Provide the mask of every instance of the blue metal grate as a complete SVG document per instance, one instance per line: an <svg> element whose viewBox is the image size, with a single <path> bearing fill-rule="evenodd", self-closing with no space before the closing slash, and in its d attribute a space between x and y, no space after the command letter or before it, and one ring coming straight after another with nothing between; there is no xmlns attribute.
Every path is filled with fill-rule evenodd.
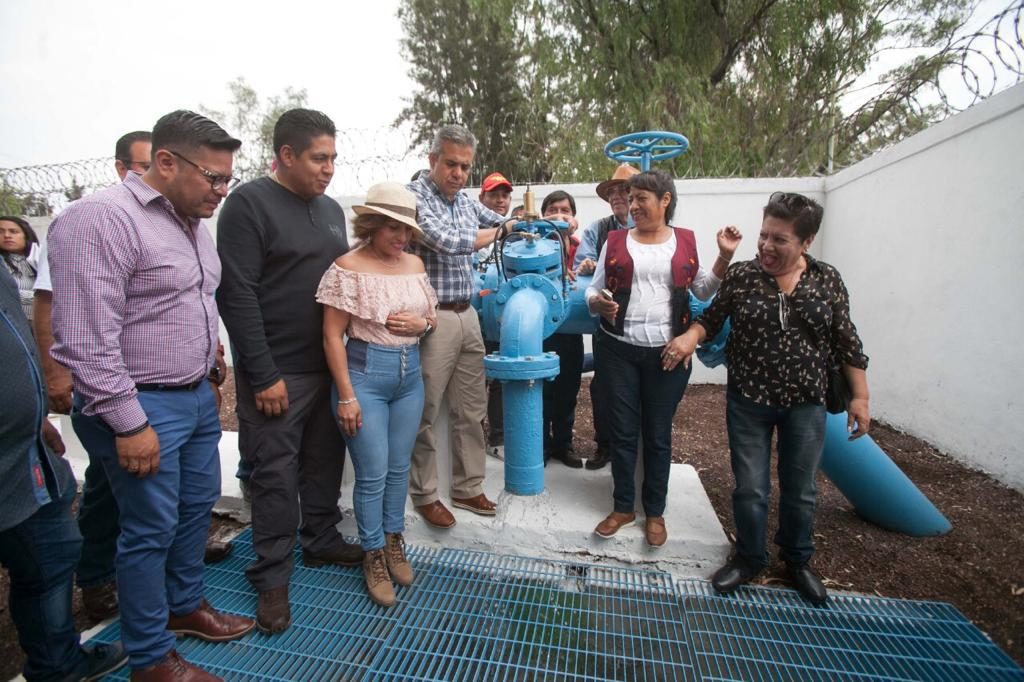
<svg viewBox="0 0 1024 682"><path fill-rule="evenodd" d="M412 587L398 589L398 604L390 609L379 608L366 597L361 569L303 568L298 553L291 588L293 627L274 638L255 632L234 643L210 644L189 638L179 641L179 649L187 659L229 680L453 680L626 680L630 681L798 679L817 680L1024 680L1024 671L948 604L850 596L833 597L827 608L813 609L792 591L751 587L729 597L715 596L706 581L678 581L660 572L499 555L481 551L409 549L417 580ZM253 555L248 530L236 540L231 558L206 570L207 597L218 609L247 614L255 613L255 597L243 574ZM97 636L102 642L118 638L120 630L116 622ZM128 679L127 669L112 679Z"/></svg>

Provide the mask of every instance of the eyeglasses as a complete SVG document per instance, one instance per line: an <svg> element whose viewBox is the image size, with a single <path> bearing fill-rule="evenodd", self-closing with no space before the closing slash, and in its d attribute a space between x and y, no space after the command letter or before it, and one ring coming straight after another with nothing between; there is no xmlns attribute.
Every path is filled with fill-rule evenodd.
<svg viewBox="0 0 1024 682"><path fill-rule="evenodd" d="M781 290L778 294L779 306L779 320L782 331L788 331L789 327L790 308L785 294Z"/></svg>
<svg viewBox="0 0 1024 682"><path fill-rule="evenodd" d="M209 170L204 168L175 151L171 151L172 154L196 168L210 183L212 190L226 189L230 190L240 182L239 178L228 175L219 175Z"/></svg>
<svg viewBox="0 0 1024 682"><path fill-rule="evenodd" d="M806 209L814 210L819 205L814 201L803 195L796 193L790 193L777 191L771 194L769 198L769 203L776 203L781 204L794 213L798 213Z"/></svg>

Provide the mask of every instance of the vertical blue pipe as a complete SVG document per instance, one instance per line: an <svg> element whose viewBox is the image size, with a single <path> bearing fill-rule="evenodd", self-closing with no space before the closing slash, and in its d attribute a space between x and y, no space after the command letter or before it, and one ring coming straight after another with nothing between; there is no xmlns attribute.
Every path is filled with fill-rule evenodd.
<svg viewBox="0 0 1024 682"><path fill-rule="evenodd" d="M503 381L502 392L505 429L505 487L508 492L519 495L535 495L543 492L544 484L543 449L543 379ZM523 359L543 354L543 322L547 313L547 302L542 294L532 288L523 288L513 294L505 306L501 321L500 352L503 357Z"/></svg>

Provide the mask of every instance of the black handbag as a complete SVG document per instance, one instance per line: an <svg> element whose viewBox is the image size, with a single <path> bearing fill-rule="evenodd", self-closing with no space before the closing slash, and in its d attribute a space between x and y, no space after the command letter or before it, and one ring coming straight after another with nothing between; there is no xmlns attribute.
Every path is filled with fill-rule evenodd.
<svg viewBox="0 0 1024 682"><path fill-rule="evenodd" d="M834 352L831 341L831 336L823 340L803 318L798 314L795 317L798 323L809 337L817 342L817 345L826 351L828 360L826 392L824 397L827 412L833 414L840 414L847 411L852 392L848 381L842 369L842 365Z"/></svg>
<svg viewBox="0 0 1024 682"><path fill-rule="evenodd" d="M828 380L825 398L826 411L833 414L840 414L847 411L852 392L841 366L831 354L829 358Z"/></svg>

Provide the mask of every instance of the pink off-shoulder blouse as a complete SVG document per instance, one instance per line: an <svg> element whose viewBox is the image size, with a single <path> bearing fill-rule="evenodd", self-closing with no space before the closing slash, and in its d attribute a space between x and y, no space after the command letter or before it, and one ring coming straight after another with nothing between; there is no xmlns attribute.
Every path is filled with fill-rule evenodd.
<svg viewBox="0 0 1024 682"><path fill-rule="evenodd" d="M350 322L347 334L352 338L387 346L397 346L418 343L418 337L392 335L386 328L385 324L388 316L393 313L409 312L433 319L438 302L436 295L425 273L388 275L375 273L354 272L332 263L323 276L316 293L316 300L320 303L350 313Z"/></svg>

